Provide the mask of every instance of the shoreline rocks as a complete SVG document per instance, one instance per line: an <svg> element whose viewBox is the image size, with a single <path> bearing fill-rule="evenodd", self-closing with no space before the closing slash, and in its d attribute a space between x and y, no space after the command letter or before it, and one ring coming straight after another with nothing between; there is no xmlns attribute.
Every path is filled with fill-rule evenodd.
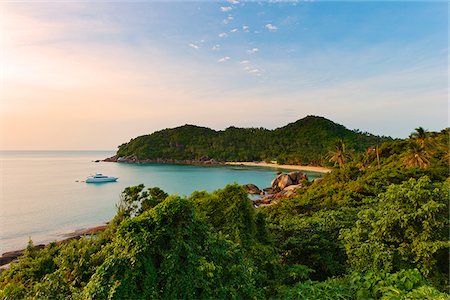
<svg viewBox="0 0 450 300"><path fill-rule="evenodd" d="M278 203L280 200L284 199L289 198L296 195L298 190L307 188L308 176L302 172L298 171L287 173L278 173L275 179L271 183L271 187L264 188L261 193L262 198L254 201L256 206L266 206ZM246 188L247 192L250 190Z"/></svg>
<svg viewBox="0 0 450 300"><path fill-rule="evenodd" d="M145 164L170 164L193 165L221 165L224 164L212 158L204 156L197 160L188 160L166 159L161 158L153 159L139 159L135 156L119 157L117 155L104 159L103 162L115 162L122 163Z"/></svg>
<svg viewBox="0 0 450 300"><path fill-rule="evenodd" d="M242 184L244 185L240 185L248 192L246 193L254 195L260 195L265 193L259 189L256 185L252 184Z"/></svg>

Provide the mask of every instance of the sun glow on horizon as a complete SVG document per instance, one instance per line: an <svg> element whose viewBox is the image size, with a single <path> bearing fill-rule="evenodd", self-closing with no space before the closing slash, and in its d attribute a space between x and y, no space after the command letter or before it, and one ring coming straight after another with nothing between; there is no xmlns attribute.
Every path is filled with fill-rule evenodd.
<svg viewBox="0 0 450 300"><path fill-rule="evenodd" d="M445 33L430 25L428 29L411 27L409 18L405 17L396 23L398 35L382 33L376 16L382 16L384 11L401 9L394 4L365 11L367 4L312 3L297 5L290 3L203 3L191 4L182 2L171 6L161 3L9 3L1 3L0 34L0 149L111 149L135 136L188 123L220 129L230 126L275 128L309 115L321 115L348 127L383 135L406 136L416 126L422 125L434 131L446 126L447 116L440 107L446 104L446 69L441 62L447 60L440 41ZM424 15L417 22L427 22L432 14L437 25L444 19L435 7L415 5L419 8L405 11L405 15ZM373 20L360 29L345 17L352 9L373 15ZM340 23L340 33L330 26L327 18L331 10ZM393 20L383 17L386 29ZM371 35L379 39L369 40ZM398 114L406 108L404 115Z"/></svg>

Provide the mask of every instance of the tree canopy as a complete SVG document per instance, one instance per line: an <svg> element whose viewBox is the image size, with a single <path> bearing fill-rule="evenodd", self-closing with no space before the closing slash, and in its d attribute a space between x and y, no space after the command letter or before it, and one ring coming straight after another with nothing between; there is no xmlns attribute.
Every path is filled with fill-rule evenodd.
<svg viewBox="0 0 450 300"><path fill-rule="evenodd" d="M371 151L349 157L342 168L337 166L319 181L309 182L294 197L283 199L277 204L256 209L241 186L232 184L213 192L197 191L188 197L170 196L158 188L146 188L142 185L126 188L117 207L117 213L104 232L63 243L51 243L41 250L36 250L31 243L21 258L0 274L0 299L64 298L69 299L350 299L449 299L449 210L448 195L450 181L448 156L449 128L441 132L427 133L429 162L426 168L409 164L403 158L407 156L411 142L419 145L413 135L409 140L388 141L380 145L377 161Z"/></svg>
<svg viewBox="0 0 450 300"><path fill-rule="evenodd" d="M295 122L274 130L269 130L262 128L242 128L230 127L222 131L217 131L207 128L191 125L187 125L170 129L166 129L135 138L119 146L117 153L118 157L135 157L141 160L157 161L162 160L200 160L206 158L221 161L253 161L276 160L280 163L309 164L326 164L329 149L334 145L335 141L340 140L345 144L348 150L364 151L369 147L390 139L385 137L379 137L371 134L348 130L343 126L321 117L309 116Z"/></svg>

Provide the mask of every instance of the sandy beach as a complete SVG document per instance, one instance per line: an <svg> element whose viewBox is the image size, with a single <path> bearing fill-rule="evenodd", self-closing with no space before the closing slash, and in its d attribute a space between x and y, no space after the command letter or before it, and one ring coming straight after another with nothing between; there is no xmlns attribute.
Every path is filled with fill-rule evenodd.
<svg viewBox="0 0 450 300"><path fill-rule="evenodd" d="M291 165L283 165L274 163L258 162L227 162L224 164L231 165L241 166L258 167L265 167L276 168L292 170L308 171L322 173L328 173L332 171L330 170L332 169L318 166L313 166Z"/></svg>

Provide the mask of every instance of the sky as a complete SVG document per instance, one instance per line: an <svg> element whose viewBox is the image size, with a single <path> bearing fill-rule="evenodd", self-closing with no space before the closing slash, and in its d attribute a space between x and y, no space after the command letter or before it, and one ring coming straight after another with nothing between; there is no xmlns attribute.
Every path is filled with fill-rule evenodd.
<svg viewBox="0 0 450 300"><path fill-rule="evenodd" d="M230 126L276 128L310 115L323 116L350 129L357 129L379 135L406 138L418 125L435 132L448 126L448 2L360 1L230 1L1 1L0 6L0 150L111 150L137 136L166 128L191 124L222 130Z"/></svg>

